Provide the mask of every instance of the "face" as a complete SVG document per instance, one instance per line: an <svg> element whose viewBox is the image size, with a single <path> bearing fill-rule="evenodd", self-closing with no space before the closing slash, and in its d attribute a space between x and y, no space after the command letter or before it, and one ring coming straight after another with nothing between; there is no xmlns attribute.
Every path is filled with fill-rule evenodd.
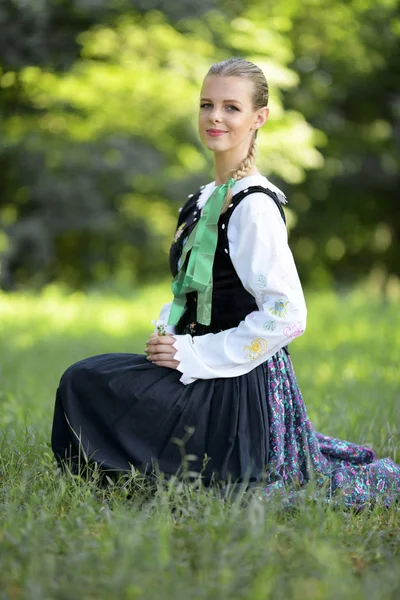
<svg viewBox="0 0 400 600"><path fill-rule="evenodd" d="M199 116L199 133L202 141L207 148L215 152L234 152L246 156L254 132L266 122L270 110L264 107L255 111L252 102L253 82L245 77L226 77L213 75L205 78L201 92Z"/></svg>

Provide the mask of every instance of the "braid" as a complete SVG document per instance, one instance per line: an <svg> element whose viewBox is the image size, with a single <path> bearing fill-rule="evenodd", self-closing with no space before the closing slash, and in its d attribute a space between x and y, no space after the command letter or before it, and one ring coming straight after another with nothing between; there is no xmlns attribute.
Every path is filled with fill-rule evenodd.
<svg viewBox="0 0 400 600"><path fill-rule="evenodd" d="M252 100L253 109L257 110L267 106L269 97L269 88L263 71L255 64L239 57L232 57L212 65L207 73L206 77L212 76L231 77L244 77L253 83ZM256 139L258 130L256 128L246 157L233 173L230 177L237 181L245 177L252 168L254 164L256 155ZM225 213L231 202L232 196L231 189L229 189L225 198L221 213Z"/></svg>
<svg viewBox="0 0 400 600"><path fill-rule="evenodd" d="M246 176L247 172L251 169L255 161L256 155L256 143L255 136L253 136L252 140L249 147L248 153L246 157L232 175L231 177L237 181L241 179Z"/></svg>
<svg viewBox="0 0 400 600"><path fill-rule="evenodd" d="M233 173L230 177L238 181L245 177L248 172L250 171L254 164L256 156L256 130L249 147L248 153L244 160L240 163L238 167ZM232 198L232 192L229 188L225 197L224 203L221 210L221 214L225 213L231 202Z"/></svg>

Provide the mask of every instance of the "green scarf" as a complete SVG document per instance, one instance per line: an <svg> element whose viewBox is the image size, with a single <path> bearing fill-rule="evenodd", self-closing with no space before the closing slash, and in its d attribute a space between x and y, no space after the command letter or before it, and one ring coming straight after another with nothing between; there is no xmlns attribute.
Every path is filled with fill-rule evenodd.
<svg viewBox="0 0 400 600"><path fill-rule="evenodd" d="M186 304L186 294L197 290L197 322L208 326L211 322L212 292L213 285L212 274L214 259L218 238L218 222L225 197L228 190L237 182L232 177L224 184L217 187L207 201L203 209L201 217L189 236L184 247L181 257L181 268L172 282L172 290L174 297L168 321L168 325L176 325L184 311ZM186 257L191 250L187 266L185 269Z"/></svg>

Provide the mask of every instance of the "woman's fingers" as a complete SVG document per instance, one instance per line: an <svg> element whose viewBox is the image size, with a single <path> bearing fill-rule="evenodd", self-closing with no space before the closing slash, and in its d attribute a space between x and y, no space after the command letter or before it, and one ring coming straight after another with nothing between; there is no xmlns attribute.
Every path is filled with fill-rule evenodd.
<svg viewBox="0 0 400 600"><path fill-rule="evenodd" d="M145 352L148 354L152 353L169 352L174 355L176 351L173 345L175 341L175 338L171 336L152 336L147 343Z"/></svg>
<svg viewBox="0 0 400 600"><path fill-rule="evenodd" d="M174 336L170 334L163 336L156 334L152 334L146 344L146 348L150 347L151 346L162 344L163 345L171 346L174 344L175 340Z"/></svg>
<svg viewBox="0 0 400 600"><path fill-rule="evenodd" d="M146 347L146 353L149 354L153 354L164 353L168 354L172 356L176 353L176 349L172 346L170 346L159 344L153 344L155 345L150 345Z"/></svg>
<svg viewBox="0 0 400 600"><path fill-rule="evenodd" d="M171 334L161 335L154 333L149 337L148 343L156 343L162 341L163 341L168 344L173 344L175 340L175 337Z"/></svg>
<svg viewBox="0 0 400 600"><path fill-rule="evenodd" d="M172 345L175 341L175 337L170 334L168 334L164 336L157 335L159 336L156 336L156 343L162 343L168 345Z"/></svg>
<svg viewBox="0 0 400 600"><path fill-rule="evenodd" d="M167 361L151 361L152 363L158 366L165 367L173 369L177 369L179 364L179 362L174 360L171 360Z"/></svg>
<svg viewBox="0 0 400 600"><path fill-rule="evenodd" d="M174 360L174 357L177 351L173 346L175 339L170 333L164 336L156 334L152 334L147 343L145 351L148 359L154 364L158 366L165 367L173 369L177 369L179 365L179 361Z"/></svg>
<svg viewBox="0 0 400 600"><path fill-rule="evenodd" d="M148 354L148 358L153 362L159 361L162 360L172 360L174 356L175 352L173 353L158 352L153 354Z"/></svg>
<svg viewBox="0 0 400 600"><path fill-rule="evenodd" d="M176 348L172 347L156 345L148 348L147 354L152 360L156 357L162 356L164 358L173 359L176 353Z"/></svg>

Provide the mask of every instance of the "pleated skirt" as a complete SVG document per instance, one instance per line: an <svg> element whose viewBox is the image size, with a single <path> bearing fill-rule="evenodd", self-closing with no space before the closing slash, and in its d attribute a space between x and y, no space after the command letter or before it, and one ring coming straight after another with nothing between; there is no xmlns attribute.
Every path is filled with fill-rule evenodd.
<svg viewBox="0 0 400 600"><path fill-rule="evenodd" d="M70 366L62 377L57 392L52 434L52 448L59 462L69 459L73 466L84 461L98 463L102 469L122 473L134 468L144 473L160 471L167 475L175 474L185 466L193 472L200 473L206 484L212 480L233 481L258 481L264 472L269 450L269 428L266 395L266 372L263 366L257 367L248 374L240 377L196 381L188 386L179 381L181 375L179 371L157 366L148 361L144 355L112 353L91 357Z"/></svg>
<svg viewBox="0 0 400 600"><path fill-rule="evenodd" d="M179 381L181 372L153 365L145 356L132 354L105 354L80 361L68 368L62 377L57 392L52 434L52 449L61 466L68 460L72 469L78 470L79 465L96 464L105 472L124 473L136 469L145 474L161 472L166 476L186 471L201 474L203 482L245 482L249 485L261 486L261 495L267 497L274 493L283 494L287 502L295 501L305 484L311 480L320 487L328 500L338 496L347 507L363 507L372 502L382 502L387 506L400 499L400 466L388 457L379 459L371 448L321 434L315 430L309 418L288 353L283 348L264 363L240 377L199 380L185 386Z"/></svg>

